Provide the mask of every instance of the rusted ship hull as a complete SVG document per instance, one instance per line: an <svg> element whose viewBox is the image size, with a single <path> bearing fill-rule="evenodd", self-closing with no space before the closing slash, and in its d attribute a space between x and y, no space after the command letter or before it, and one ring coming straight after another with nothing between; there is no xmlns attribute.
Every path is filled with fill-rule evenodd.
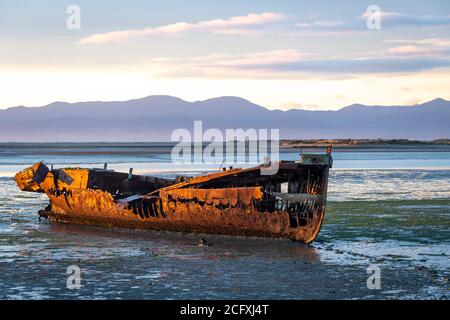
<svg viewBox="0 0 450 320"><path fill-rule="evenodd" d="M276 237L284 237L308 243L312 242L319 233L325 212L328 172L331 165L331 156L323 157L309 157L307 162L284 161L279 163L279 171L274 175L261 175L261 167L246 169L233 169L180 181L121 173L108 170L72 168L50 170L43 163L39 163L16 174L16 181L21 191L44 192L50 200L49 206L44 210L40 211L40 215L54 221L115 227L213 233L220 234Z"/></svg>

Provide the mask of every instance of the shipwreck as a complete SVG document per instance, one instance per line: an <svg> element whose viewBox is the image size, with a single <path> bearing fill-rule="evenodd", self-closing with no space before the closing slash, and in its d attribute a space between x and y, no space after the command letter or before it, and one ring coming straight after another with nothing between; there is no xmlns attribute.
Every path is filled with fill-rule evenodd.
<svg viewBox="0 0 450 320"><path fill-rule="evenodd" d="M67 168L52 169L40 162L16 174L15 179L18 186L22 191L45 193L50 201L49 205L39 212L39 216L47 218L51 221L80 224L89 224L108 227L118 227L238 235L274 237L283 237L307 243L314 241L320 230L325 213L329 169L332 165L331 148L327 148L327 153L316 153L302 154L300 161L279 161L277 174L267 175L261 173L262 165L250 168L230 169L195 177L180 177L172 179L118 172L107 169L106 165L103 169Z"/></svg>

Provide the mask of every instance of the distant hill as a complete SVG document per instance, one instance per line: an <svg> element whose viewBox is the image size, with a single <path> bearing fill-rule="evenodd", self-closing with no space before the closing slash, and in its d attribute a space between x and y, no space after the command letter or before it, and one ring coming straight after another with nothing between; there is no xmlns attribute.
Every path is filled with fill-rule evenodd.
<svg viewBox="0 0 450 320"><path fill-rule="evenodd" d="M193 129L193 120L203 120L203 128L217 128L223 130L227 128L279 128L282 139L378 139L405 139L430 140L450 137L450 101L436 99L416 106L367 106L356 104L334 111L315 111L292 109L287 111L269 110L239 97L219 97L203 101L189 102L170 96L150 96L144 98L126 101L104 102L97 101L74 103L56 102L40 107L14 107L0 111L0 141L46 142L59 141L169 141L172 131L177 128Z"/></svg>

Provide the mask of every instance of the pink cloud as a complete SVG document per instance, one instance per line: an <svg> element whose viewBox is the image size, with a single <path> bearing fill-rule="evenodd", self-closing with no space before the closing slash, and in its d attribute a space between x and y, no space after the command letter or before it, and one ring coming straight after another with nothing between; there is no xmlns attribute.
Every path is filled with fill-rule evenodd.
<svg viewBox="0 0 450 320"><path fill-rule="evenodd" d="M259 14L253 13L243 16L237 16L226 19L218 19L202 21L195 23L179 22L153 28L147 28L135 30L127 30L108 32L91 35L81 39L78 43L84 44L120 43L149 36L157 36L178 35L190 32L208 32L218 34L250 34L256 32L252 27L274 23L286 19L287 16L281 13L266 12Z"/></svg>
<svg viewBox="0 0 450 320"><path fill-rule="evenodd" d="M425 46L409 45L401 46L390 48L382 52L382 55L391 56L404 56L427 57L431 57L435 56L437 57L442 56L444 57L449 55L450 51L450 47L440 46L430 46L432 45Z"/></svg>

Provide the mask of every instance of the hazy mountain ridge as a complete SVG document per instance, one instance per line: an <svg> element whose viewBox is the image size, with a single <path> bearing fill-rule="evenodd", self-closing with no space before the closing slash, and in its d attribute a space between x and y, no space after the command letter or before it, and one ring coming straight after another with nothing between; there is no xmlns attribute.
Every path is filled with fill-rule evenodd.
<svg viewBox="0 0 450 320"><path fill-rule="evenodd" d="M229 128L280 128L281 139L304 139L373 138L394 139L399 138L425 140L430 140L450 137L450 102L439 98L416 106L367 106L356 104L348 106L336 111L316 111L293 109L286 111L270 110L244 99L236 97L220 97L202 101L188 102L175 97L157 95L134 100L105 102L97 101L72 103L56 102L40 107L14 107L0 111L0 141L27 141L31 142L48 141L169 141L172 131L177 128L184 128L193 131L193 120L203 120L203 128L218 128L222 130Z"/></svg>

